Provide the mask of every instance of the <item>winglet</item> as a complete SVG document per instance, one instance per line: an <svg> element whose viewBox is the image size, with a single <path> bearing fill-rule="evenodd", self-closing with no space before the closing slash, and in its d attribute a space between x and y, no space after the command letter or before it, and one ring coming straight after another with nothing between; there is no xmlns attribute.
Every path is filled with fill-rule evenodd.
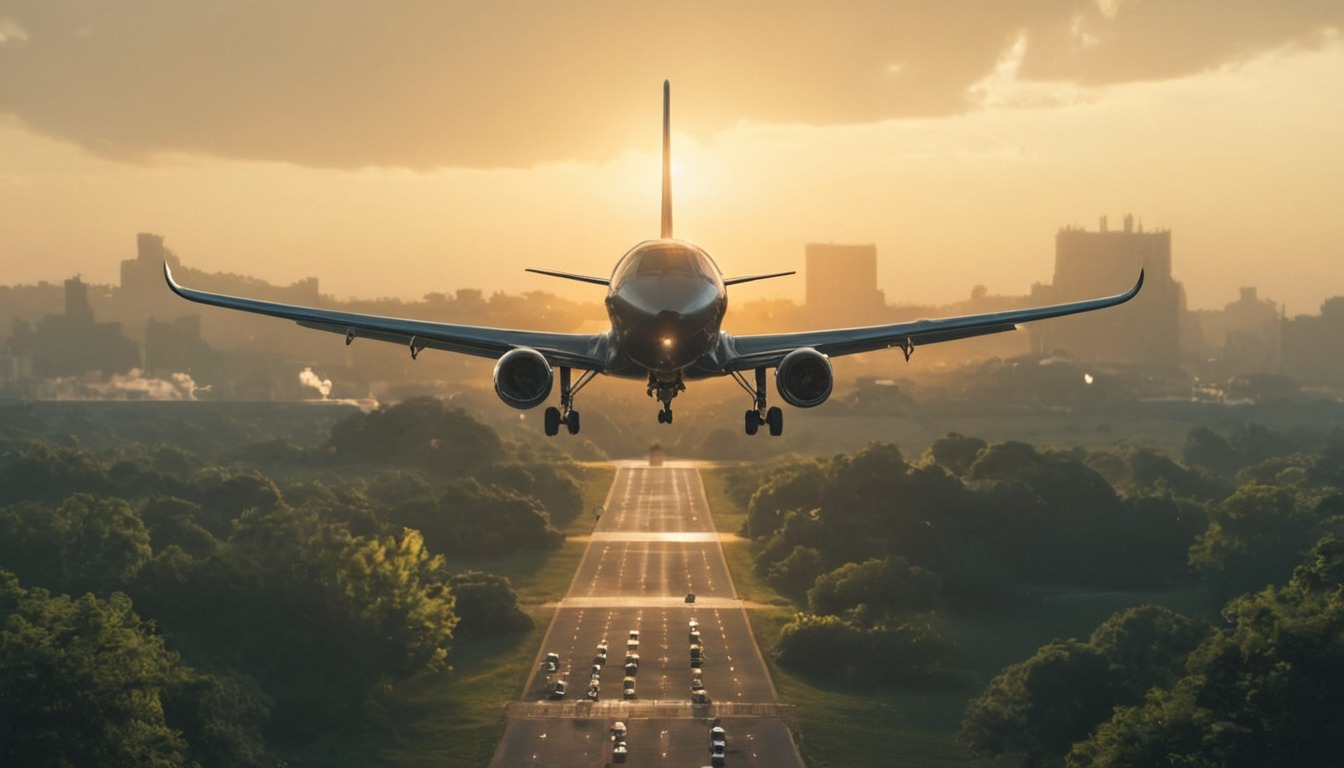
<svg viewBox="0 0 1344 768"><path fill-rule="evenodd" d="M173 278L168 260L164 260L163 266L164 278L169 288L177 295L187 298L183 292L182 288Z"/></svg>
<svg viewBox="0 0 1344 768"><path fill-rule="evenodd" d="M662 192L661 225L661 238L668 239L673 237L671 197L670 140L670 83L665 79L663 91Z"/></svg>

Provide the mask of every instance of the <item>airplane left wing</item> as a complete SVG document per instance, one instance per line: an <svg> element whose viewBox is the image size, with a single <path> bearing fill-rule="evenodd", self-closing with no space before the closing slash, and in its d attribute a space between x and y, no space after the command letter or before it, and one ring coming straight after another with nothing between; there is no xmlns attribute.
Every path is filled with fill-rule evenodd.
<svg viewBox="0 0 1344 768"><path fill-rule="evenodd" d="M1145 278L1141 269L1136 283L1128 290L1113 296L1041 307L866 327L788 333L735 336L726 339L723 357L719 362L725 373L775 366L791 351L802 348L811 348L824 355L833 357L891 348L900 348L908 355L917 346L1015 330L1017 324L1097 310L1125 303L1139 293Z"/></svg>
<svg viewBox="0 0 1344 768"><path fill-rule="evenodd" d="M180 297L198 303L292 320L301 326L345 335L347 345L358 337L407 345L414 357L422 349L429 348L488 358L498 358L512 349L526 347L541 353L552 365L602 372L606 367L608 339L606 334L580 334L514 330L423 321L345 312L215 294L183 287L173 279L169 264L164 263L164 277L170 289Z"/></svg>

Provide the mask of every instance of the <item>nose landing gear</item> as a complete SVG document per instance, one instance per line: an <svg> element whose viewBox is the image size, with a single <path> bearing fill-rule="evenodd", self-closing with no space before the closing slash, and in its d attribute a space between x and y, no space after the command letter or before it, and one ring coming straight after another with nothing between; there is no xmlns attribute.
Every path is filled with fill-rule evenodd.
<svg viewBox="0 0 1344 768"><path fill-rule="evenodd" d="M654 375L650 373L647 392L649 396L654 397L662 404L662 408L659 412L658 417L659 424L671 424L673 420L673 413L671 407L671 402L678 394L686 389L685 385L680 376L673 381L660 381Z"/></svg>

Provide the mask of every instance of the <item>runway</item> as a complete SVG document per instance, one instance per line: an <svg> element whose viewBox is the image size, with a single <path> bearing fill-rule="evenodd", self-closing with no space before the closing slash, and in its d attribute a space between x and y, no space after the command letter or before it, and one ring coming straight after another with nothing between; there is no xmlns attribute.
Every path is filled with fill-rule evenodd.
<svg viewBox="0 0 1344 768"><path fill-rule="evenodd" d="M566 596L559 604L520 700L511 705L505 734L490 764L499 768L518 766L585 768L613 764L611 726L617 720L626 724L627 766L710 766L709 728L717 721L727 732L725 764L802 768L802 762L781 717L773 686L732 581L708 509L698 470L688 464L661 467L619 466L604 513L598 522ZM599 643L607 642L607 659L595 673L600 687L598 701L585 700ZM624 699L626 653L638 653L633 700ZM699 669L691 666L692 620L696 623L703 659ZM547 697L544 686L557 680L567 682L566 695L557 701ZM695 677L703 683L709 702L692 703L691 688ZM548 676L542 662L551 652L559 654L559 669ZM696 595L694 604L684 602L688 592Z"/></svg>

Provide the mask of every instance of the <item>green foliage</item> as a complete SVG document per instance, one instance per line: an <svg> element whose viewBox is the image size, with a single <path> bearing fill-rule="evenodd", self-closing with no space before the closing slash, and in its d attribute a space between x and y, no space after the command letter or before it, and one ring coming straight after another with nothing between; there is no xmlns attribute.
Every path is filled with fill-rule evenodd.
<svg viewBox="0 0 1344 768"><path fill-rule="evenodd" d="M944 686L957 679L944 670L943 664L950 650L939 620L931 615L909 615L900 619L868 626L836 616L797 613L792 621L782 627L779 640L772 650L773 656L782 666L813 676L859 688Z"/></svg>
<svg viewBox="0 0 1344 768"><path fill-rule="evenodd" d="M986 442L978 438L964 436L957 433L951 433L934 441L925 452L923 462L935 464L943 468L953 475L959 477L965 477L980 454L988 447Z"/></svg>
<svg viewBox="0 0 1344 768"><path fill-rule="evenodd" d="M498 486L485 486L472 477L450 481L440 490L407 500L388 511L386 517L390 524L419 530L432 550L447 554L501 554L520 549L541 549L558 547L564 542L563 534L552 526L546 510L535 499Z"/></svg>
<svg viewBox="0 0 1344 768"><path fill-rule="evenodd" d="M448 586L455 599L455 610L458 617L457 634L464 639L495 636L530 629L533 623L531 617L519 607L517 597L506 577L474 571L468 571L452 575L448 580Z"/></svg>
<svg viewBox="0 0 1344 768"><path fill-rule="evenodd" d="M1206 628L1165 608L1143 606L1116 613L1095 630L1089 641L1057 640L1040 647L1031 658L1006 668L992 679L985 690L969 703L961 734L974 753L986 757L1014 756L1026 765L1056 764L1076 742L1083 740L1110 717L1114 708L1139 704L1151 687L1168 685L1179 677L1189 655L1207 634Z"/></svg>
<svg viewBox="0 0 1344 768"><path fill-rule="evenodd" d="M503 456L502 444L494 430L469 417L463 410L448 408L442 400L421 396L365 414L355 414L337 423L332 429L329 446L336 459L348 462L415 467L435 475L462 476L500 461Z"/></svg>
<svg viewBox="0 0 1344 768"><path fill-rule="evenodd" d="M10 568L27 582L71 593L95 592L105 594L125 588L151 556L149 535L136 512L127 502L114 498L98 498L82 493L70 496L55 509L31 503L0 509L0 564Z"/></svg>
<svg viewBox="0 0 1344 768"><path fill-rule="evenodd" d="M796 544L789 555L769 566L767 576L770 584L783 594L797 600L805 598L807 592L825 570L821 555L816 548Z"/></svg>
<svg viewBox="0 0 1344 768"><path fill-rule="evenodd" d="M889 616L935 610L940 607L939 592L942 584L937 575L921 567L913 566L903 558L890 556L880 559L872 559L859 563L848 563L817 578L814 587L806 594L811 611L818 614L841 615L864 605L872 615Z"/></svg>
<svg viewBox="0 0 1344 768"><path fill-rule="evenodd" d="M1110 714L1113 701L1112 680L1106 655L1094 646L1074 640L1053 642L1041 647L1030 659L1007 668L992 679L983 693L969 703L961 735L978 756L1017 756L1026 766L1044 765L1052 755L1061 755L1076 741L1084 737Z"/></svg>
<svg viewBox="0 0 1344 768"><path fill-rule="evenodd" d="M1308 510L1304 510L1293 492L1284 488L1261 485L1247 485L1240 488L1231 496L1209 509L1208 527L1197 539L1190 551L1190 562L1213 593L1223 599L1264 586L1287 576L1303 550L1310 544L1317 522Z"/></svg>
<svg viewBox="0 0 1344 768"><path fill-rule="evenodd" d="M1217 766L1235 768L1269 765L1338 766L1344 731L1344 695L1337 683L1344 671L1344 596L1339 588L1344 575L1344 543L1329 536L1316 544L1285 587L1273 587L1232 600L1223 613L1230 625L1210 635L1190 656L1184 676L1169 688L1152 691L1143 705L1121 710L1091 738L1075 746L1068 756L1069 766Z"/></svg>
<svg viewBox="0 0 1344 768"><path fill-rule="evenodd" d="M182 765L187 747L180 733L166 726L161 691L180 671L175 658L132 610L130 599L119 593L108 598L53 596L41 589L24 591L12 576L0 570L0 760L6 765L84 765L140 767Z"/></svg>

